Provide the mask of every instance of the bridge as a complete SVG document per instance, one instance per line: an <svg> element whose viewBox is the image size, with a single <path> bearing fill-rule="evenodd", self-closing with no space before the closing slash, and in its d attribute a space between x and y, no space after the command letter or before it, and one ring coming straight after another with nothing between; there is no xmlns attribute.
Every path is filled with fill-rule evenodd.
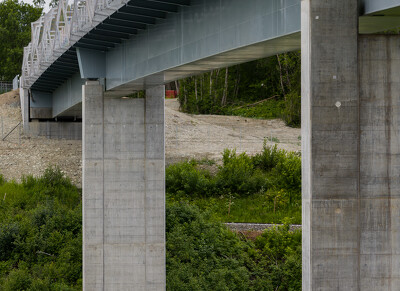
<svg viewBox="0 0 400 291"><path fill-rule="evenodd" d="M302 149L303 173L303 290L397 290L400 283L400 141L399 137L400 111L400 36L377 33L400 26L400 0L339 0L335 1L315 0L102 0L74 1L60 0L58 5L32 24L32 41L24 50L20 96L25 131L54 136L83 137L83 290L165 290L165 269L164 84L180 78L293 50L302 49ZM120 98L139 90L147 91L144 99Z"/></svg>

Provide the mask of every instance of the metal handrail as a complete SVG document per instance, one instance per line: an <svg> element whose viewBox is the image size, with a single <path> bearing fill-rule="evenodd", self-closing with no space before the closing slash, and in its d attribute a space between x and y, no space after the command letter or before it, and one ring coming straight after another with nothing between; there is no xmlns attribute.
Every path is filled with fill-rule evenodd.
<svg viewBox="0 0 400 291"><path fill-rule="evenodd" d="M59 0L58 5L42 16L36 21L31 24L32 30L32 35L31 42L24 49L21 82L20 86L24 88L29 88L40 76L48 66L52 63L60 56L60 52L62 53L68 50L76 41L76 36L84 35L98 24L110 14L120 8L127 3L127 0L88 0L84 1L78 0Z"/></svg>

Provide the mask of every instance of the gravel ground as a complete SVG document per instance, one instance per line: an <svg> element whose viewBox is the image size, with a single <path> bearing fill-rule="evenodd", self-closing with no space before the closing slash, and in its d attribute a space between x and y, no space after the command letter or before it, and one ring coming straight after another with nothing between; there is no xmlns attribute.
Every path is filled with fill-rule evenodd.
<svg viewBox="0 0 400 291"><path fill-rule="evenodd" d="M264 138L269 139L268 144L272 145L277 142L278 147L292 151L300 151L300 129L287 128L281 120L260 120L229 116L199 115L188 115L178 111L179 105L176 100L166 100L165 112L166 116L166 162L170 163L189 158L204 159L221 159L221 154L225 148L236 148L237 152L246 152L251 155L261 151ZM77 186L81 187L81 171L82 167L81 158L82 154L81 141L63 140L51 140L41 137L30 138L21 134L18 126L4 141L0 140L0 173L8 180L18 180L24 175L40 175L49 165L58 166ZM19 98L17 91L0 95L0 121L2 128L2 137L6 134L21 121L20 109L17 105Z"/></svg>

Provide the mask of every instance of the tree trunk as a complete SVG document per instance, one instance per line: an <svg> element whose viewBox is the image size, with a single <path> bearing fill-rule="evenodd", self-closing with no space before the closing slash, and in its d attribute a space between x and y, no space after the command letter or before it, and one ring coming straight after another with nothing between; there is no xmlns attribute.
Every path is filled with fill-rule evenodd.
<svg viewBox="0 0 400 291"><path fill-rule="evenodd" d="M195 78L195 97L197 103L198 97L197 82L197 77L193 77Z"/></svg>
<svg viewBox="0 0 400 291"><path fill-rule="evenodd" d="M210 83L209 94L211 99L212 93L212 88L213 82L212 78L213 74L213 71L211 71L210 74Z"/></svg>
<svg viewBox="0 0 400 291"><path fill-rule="evenodd" d="M235 96L235 100L237 100L239 91L240 80L241 78L239 67L238 65L236 78L235 85L235 90L234 92Z"/></svg>
<svg viewBox="0 0 400 291"><path fill-rule="evenodd" d="M217 97L218 99L217 92L216 90L218 89L218 78L220 70L221 69L217 69L216 72L215 81L216 87L215 85L214 100L214 104L218 103L217 102Z"/></svg>
<svg viewBox="0 0 400 291"><path fill-rule="evenodd" d="M276 55L277 57L278 62L280 71L279 70L280 74L280 82L282 91L285 97L286 95L283 82L282 69L281 63L280 60L279 55Z"/></svg>
<svg viewBox="0 0 400 291"><path fill-rule="evenodd" d="M225 77L225 84L224 88L223 95L221 102L221 106L225 106L227 101L228 87L228 80L229 70L230 69L226 68Z"/></svg>
<svg viewBox="0 0 400 291"><path fill-rule="evenodd" d="M180 93L180 89L179 85L180 87L179 81L175 81L175 86L177 93L178 96Z"/></svg>
<svg viewBox="0 0 400 291"><path fill-rule="evenodd" d="M195 81L195 95L196 103L197 113L199 112L198 101L198 97L197 82L197 78L196 76L194 77Z"/></svg>
<svg viewBox="0 0 400 291"><path fill-rule="evenodd" d="M204 74L201 76L200 83L201 81L200 86L200 98L202 101L203 97L203 86L204 78Z"/></svg>
<svg viewBox="0 0 400 291"><path fill-rule="evenodd" d="M287 84L289 89L290 92L291 90L291 85L289 73L288 68L288 66L287 53L284 54L285 62L285 68L287 80Z"/></svg>
<svg viewBox="0 0 400 291"><path fill-rule="evenodd" d="M186 87L184 83L183 87L184 101L184 111L186 111L187 107L187 96Z"/></svg>

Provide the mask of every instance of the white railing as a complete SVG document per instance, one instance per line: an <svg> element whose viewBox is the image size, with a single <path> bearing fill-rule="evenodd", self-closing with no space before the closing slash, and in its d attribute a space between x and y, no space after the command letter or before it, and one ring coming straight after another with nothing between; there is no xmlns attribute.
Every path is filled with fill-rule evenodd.
<svg viewBox="0 0 400 291"><path fill-rule="evenodd" d="M16 75L12 82L12 89L15 90L19 89L19 75Z"/></svg>
<svg viewBox="0 0 400 291"><path fill-rule="evenodd" d="M29 88L53 62L73 45L84 35L100 23L107 17L127 3L129 0L59 0L58 6L53 8L47 13L31 24L32 30L32 39L28 46L24 48L21 82L20 86L24 88Z"/></svg>

